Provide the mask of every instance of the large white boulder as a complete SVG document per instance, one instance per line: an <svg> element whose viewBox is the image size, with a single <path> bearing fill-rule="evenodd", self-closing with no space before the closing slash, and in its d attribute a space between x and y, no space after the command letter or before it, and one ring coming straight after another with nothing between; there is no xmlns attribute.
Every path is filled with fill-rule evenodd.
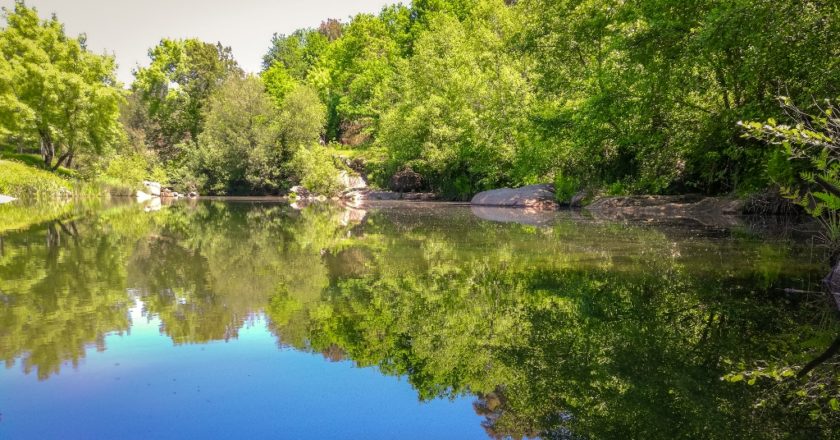
<svg viewBox="0 0 840 440"><path fill-rule="evenodd" d="M476 194L470 204L482 206L497 206L540 209L556 209L558 205L555 199L555 194L554 187L549 184L541 184L537 185L531 185L518 188L505 188L486 191Z"/></svg>
<svg viewBox="0 0 840 440"><path fill-rule="evenodd" d="M17 199L16 198L9 196L0 194L0 204L8 203L13 201Z"/></svg>
<svg viewBox="0 0 840 440"><path fill-rule="evenodd" d="M151 195L158 198L161 194L161 184L157 182L149 181L144 181L143 184L147 191L146 192Z"/></svg>

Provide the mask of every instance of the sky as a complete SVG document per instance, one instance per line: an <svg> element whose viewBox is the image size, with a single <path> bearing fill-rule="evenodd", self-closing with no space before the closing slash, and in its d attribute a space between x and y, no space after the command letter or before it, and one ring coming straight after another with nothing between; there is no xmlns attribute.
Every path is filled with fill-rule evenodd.
<svg viewBox="0 0 840 440"><path fill-rule="evenodd" d="M208 42L220 42L231 47L237 60L246 71L257 72L261 69L261 60L270 45L271 36L275 33L289 33L302 27L315 27L323 20L329 18L343 19L361 12L377 12L385 5L396 1L377 0L118 0L27 0L25 4L35 7L43 18L56 13L69 35L87 34L88 47L92 52L115 54L118 64L118 79L127 85L133 81L132 70L138 65L148 65L147 50L157 44L161 38L188 38L195 37ZM9 7L14 6L14 0L0 0L0 6Z"/></svg>

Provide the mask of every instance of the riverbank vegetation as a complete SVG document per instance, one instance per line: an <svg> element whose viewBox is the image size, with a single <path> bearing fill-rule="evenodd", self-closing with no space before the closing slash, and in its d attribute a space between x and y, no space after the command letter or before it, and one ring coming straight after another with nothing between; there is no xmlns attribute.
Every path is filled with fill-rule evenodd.
<svg viewBox="0 0 840 440"><path fill-rule="evenodd" d="M485 189L552 181L567 194L585 187L611 194L662 193L748 194L771 187L790 185L789 177L798 173L798 164L759 136L747 136L739 121L784 120L785 108L777 103L781 94L813 113L812 104L840 96L840 6L819 0L770 2L705 0L694 2L588 0L583 2L536 0L416 0L409 5L391 5L376 14L360 14L345 21L326 19L319 26L273 36L259 74L246 74L222 43L165 39L149 50L150 64L136 69L133 84L123 85L114 80L114 58L87 51L84 37L69 37L56 17L42 21L35 10L20 2L5 12L7 24L0 33L0 133L6 147L41 155L46 169L67 166L86 179L137 185L142 178L154 178L179 190L218 194L278 194L301 182L334 193L331 179L353 159L373 184L387 188L393 175L409 169L422 177L416 189L434 191L457 200ZM822 157L817 150L801 150L806 161Z"/></svg>

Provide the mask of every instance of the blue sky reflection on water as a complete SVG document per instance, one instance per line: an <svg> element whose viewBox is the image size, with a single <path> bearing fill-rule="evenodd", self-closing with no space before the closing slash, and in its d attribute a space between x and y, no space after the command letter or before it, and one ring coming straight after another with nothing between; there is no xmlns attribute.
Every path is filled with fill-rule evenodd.
<svg viewBox="0 0 840 440"><path fill-rule="evenodd" d="M105 338L106 350L99 352L92 346L78 367L64 366L60 373L40 382L35 374L25 375L19 363L0 371L0 438L122 438L271 438L486 438L470 397L419 402L416 393L405 379L384 376L375 368L356 368L351 361L330 362L318 353L308 353L278 346L276 338L267 328L265 319L259 316L239 332L239 339L203 344L174 345L168 336L160 334L160 320L142 317L139 306L133 309L131 334L110 335ZM49 414L49 423L42 423L44 414Z"/></svg>

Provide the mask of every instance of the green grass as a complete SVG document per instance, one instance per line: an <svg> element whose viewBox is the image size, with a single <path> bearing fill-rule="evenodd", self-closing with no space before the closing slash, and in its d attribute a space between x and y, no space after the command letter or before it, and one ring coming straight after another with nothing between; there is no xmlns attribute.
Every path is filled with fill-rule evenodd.
<svg viewBox="0 0 840 440"><path fill-rule="evenodd" d="M7 160L0 160L0 194L2 194L24 199L38 199L58 196L71 190L71 182L54 173L35 167L29 166L22 162Z"/></svg>
<svg viewBox="0 0 840 440"><path fill-rule="evenodd" d="M47 171L48 171L40 154L26 153L20 153L7 146L5 147L0 147L0 160L9 160L19 162L31 167ZM53 172L68 179L78 179L78 173L74 170L63 167L60 167Z"/></svg>

